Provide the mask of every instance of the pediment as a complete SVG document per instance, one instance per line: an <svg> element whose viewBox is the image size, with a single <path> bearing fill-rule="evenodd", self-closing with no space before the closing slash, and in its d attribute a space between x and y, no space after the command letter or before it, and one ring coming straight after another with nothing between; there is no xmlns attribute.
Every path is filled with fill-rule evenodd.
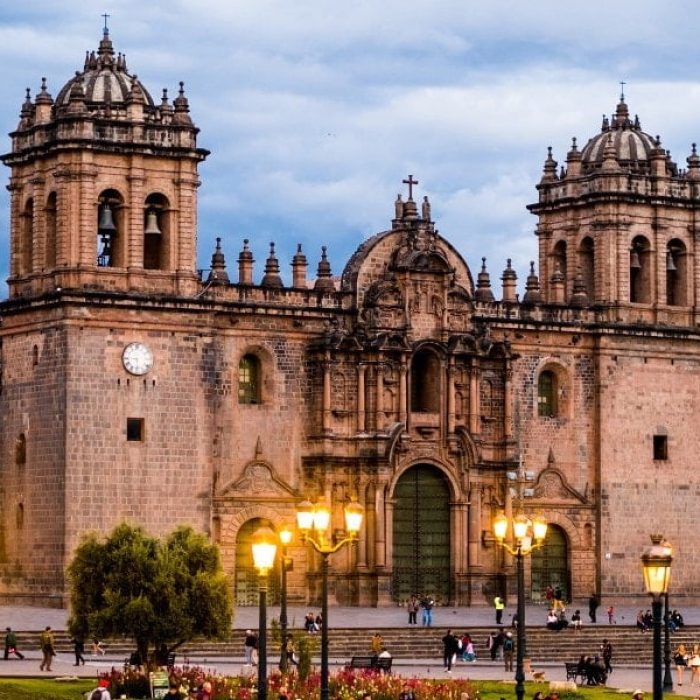
<svg viewBox="0 0 700 700"><path fill-rule="evenodd" d="M557 469L548 467L539 474L533 490L533 497L547 501L574 501L582 503L586 503L585 496L569 485L563 474Z"/></svg>
<svg viewBox="0 0 700 700"><path fill-rule="evenodd" d="M268 463L257 460L246 465L240 478L226 486L219 495L237 498L287 498L291 496L296 497L294 490L287 485L276 476L272 467Z"/></svg>

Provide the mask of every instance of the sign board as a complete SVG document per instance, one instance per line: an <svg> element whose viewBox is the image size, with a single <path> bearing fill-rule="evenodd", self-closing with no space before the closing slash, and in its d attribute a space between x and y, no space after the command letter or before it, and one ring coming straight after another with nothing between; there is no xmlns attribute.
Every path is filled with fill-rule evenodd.
<svg viewBox="0 0 700 700"><path fill-rule="evenodd" d="M167 695L169 686L169 678L167 672L159 671L157 672L151 672L150 676L151 694L151 698L155 699L164 697Z"/></svg>

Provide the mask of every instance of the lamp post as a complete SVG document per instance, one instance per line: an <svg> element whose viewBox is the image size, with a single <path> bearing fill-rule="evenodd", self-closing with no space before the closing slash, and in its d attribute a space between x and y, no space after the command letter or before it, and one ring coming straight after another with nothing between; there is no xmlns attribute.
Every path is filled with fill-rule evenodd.
<svg viewBox="0 0 700 700"><path fill-rule="evenodd" d="M662 542L663 538L661 535L651 535L652 545L641 557L646 591L652 596L653 628L653 700L663 700L661 639L661 620L662 598L667 592L671 569L672 555L672 547L666 542Z"/></svg>
<svg viewBox="0 0 700 700"><path fill-rule="evenodd" d="M281 546L281 581L280 614L281 650L280 655L279 668L282 673L286 673L288 669L287 648L287 630L288 626L287 609L287 571L290 561L287 554L287 547L291 542L293 534L290 528L283 526L278 533Z"/></svg>
<svg viewBox="0 0 700 700"><path fill-rule="evenodd" d="M542 546L547 533L547 523L542 517L536 517L532 521L523 514L516 515L511 521L505 514L501 513L493 521L493 532L498 544L516 558L517 572L517 632L516 671L515 675L517 700L523 700L525 691L524 684L525 677L523 663L525 651L525 624L524 557L528 555L535 549ZM514 546L509 545L505 540L510 526L512 526Z"/></svg>
<svg viewBox="0 0 700 700"><path fill-rule="evenodd" d="M670 633L669 627L670 619L669 599L668 590L664 594L664 665L663 688L666 689L673 689L673 682L671 670L671 656Z"/></svg>
<svg viewBox="0 0 700 700"><path fill-rule="evenodd" d="M270 528L261 528L254 533L252 547L253 561L259 577L259 625L258 648L258 700L267 700L267 623L266 619L268 575L274 564L277 546L277 539L275 533Z"/></svg>
<svg viewBox="0 0 700 700"><path fill-rule="evenodd" d="M345 545L356 541L362 524L364 509L358 502L349 502L344 508L346 535L334 543L328 539L328 530L330 523L330 509L323 503L313 504L306 500L297 506L297 524L301 533L302 541L307 542L322 556L322 603L321 652L321 683L320 696L321 700L329 700L329 692L328 631L329 627L328 612L328 580L329 556Z"/></svg>

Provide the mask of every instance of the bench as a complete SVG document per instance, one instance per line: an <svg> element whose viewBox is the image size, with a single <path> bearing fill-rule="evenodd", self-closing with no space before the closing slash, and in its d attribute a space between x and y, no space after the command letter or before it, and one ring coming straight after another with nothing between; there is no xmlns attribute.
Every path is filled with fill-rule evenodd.
<svg viewBox="0 0 700 700"><path fill-rule="evenodd" d="M363 669L374 670L390 674L393 660L391 657L369 656L353 656L347 668L350 669Z"/></svg>
<svg viewBox="0 0 700 700"><path fill-rule="evenodd" d="M584 677L581 673L578 668L578 662L572 662L574 663L565 662L566 674L566 681L571 680L577 683L577 678L580 677L583 684Z"/></svg>

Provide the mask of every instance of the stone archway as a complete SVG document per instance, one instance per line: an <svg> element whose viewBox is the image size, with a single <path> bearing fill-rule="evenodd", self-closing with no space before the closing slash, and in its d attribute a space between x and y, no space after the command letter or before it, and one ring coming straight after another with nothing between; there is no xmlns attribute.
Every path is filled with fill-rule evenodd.
<svg viewBox="0 0 700 700"><path fill-rule="evenodd" d="M409 468L399 477L393 492L393 509L392 596L395 601L402 601L414 594L433 595L437 601L448 602L451 598L451 536L450 485L444 473L436 467L428 464L419 464Z"/></svg>
<svg viewBox="0 0 700 700"><path fill-rule="evenodd" d="M550 524L548 528L546 537L542 547L533 551L531 557L531 596L534 601L541 601L548 585L554 588L560 587L562 591L564 600L571 600L571 579L569 561L569 543L565 530L558 525Z"/></svg>
<svg viewBox="0 0 700 700"><path fill-rule="evenodd" d="M240 528L237 534L236 541L234 595L235 606L258 606L259 584L258 576L253 565L252 551L251 547L253 534L261 527L267 527L276 530L272 522L264 518L254 518L245 522ZM278 558L276 558L274 570L270 574L268 580L268 604L277 604L279 597L279 573Z"/></svg>

